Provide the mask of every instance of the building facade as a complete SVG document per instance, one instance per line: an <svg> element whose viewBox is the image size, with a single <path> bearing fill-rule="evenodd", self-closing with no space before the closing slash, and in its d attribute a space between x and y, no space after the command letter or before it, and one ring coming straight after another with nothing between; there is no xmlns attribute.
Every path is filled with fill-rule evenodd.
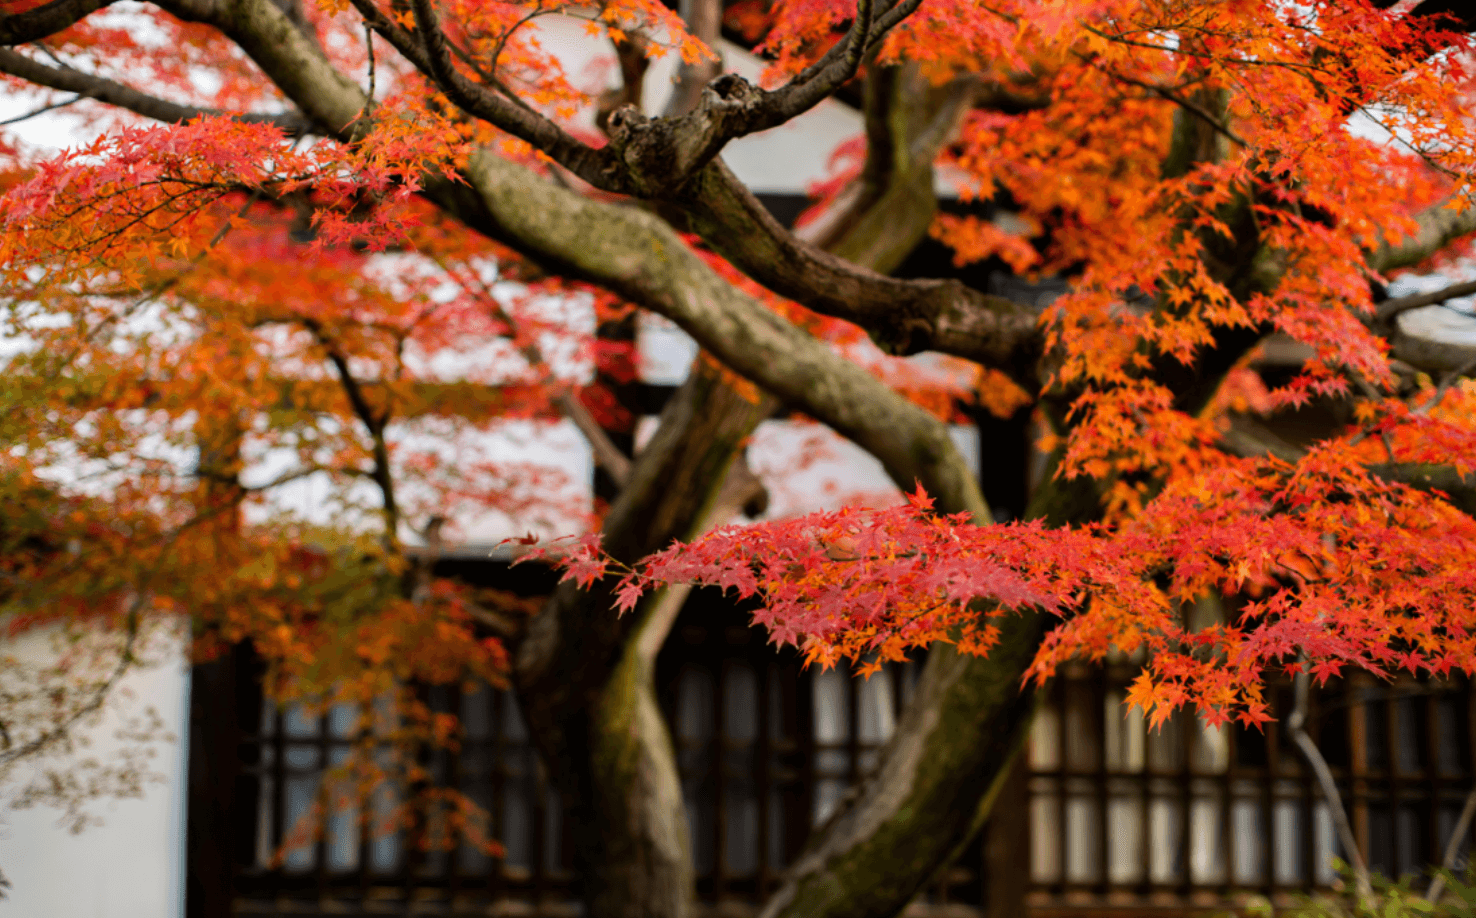
<svg viewBox="0 0 1476 918"><path fill-rule="evenodd" d="M1186 712L1155 731L1122 704L1134 663L1120 659L1105 666L1068 668L1049 685L1028 746L978 839L918 897L913 914L960 916L1192 915L1233 903L1251 893L1279 897L1335 883L1332 858L1341 855L1328 804L1282 726L1291 704L1290 685L1272 689L1279 720L1263 730L1208 726ZM574 915L580 912L558 797L547 786L510 693L444 690L429 700L461 717L465 732L461 752L429 763L434 774L485 807L505 852L495 859L466 846L453 851L422 851L411 828L376 835L364 829L373 816L354 809L327 812L321 837L304 846L282 848L294 823L321 799L323 769L348 752L350 711L313 719L263 703L249 651L196 669L191 731L189 914L193 918L279 914ZM775 649L741 607L711 590L693 593L658 661L658 692L672 729L682 778L703 914L751 915L799 853L809 832L838 806L847 788L873 768L918 678L918 663L895 665L864 681L842 670L803 669L794 651ZM1476 700L1468 683L1385 682L1351 676L1314 692L1307 726L1334 771L1359 843L1374 868L1390 876L1420 871L1441 852L1473 783ZM536 591L552 577L518 567L519 590ZM488 568L481 575L500 580L509 572Z"/></svg>

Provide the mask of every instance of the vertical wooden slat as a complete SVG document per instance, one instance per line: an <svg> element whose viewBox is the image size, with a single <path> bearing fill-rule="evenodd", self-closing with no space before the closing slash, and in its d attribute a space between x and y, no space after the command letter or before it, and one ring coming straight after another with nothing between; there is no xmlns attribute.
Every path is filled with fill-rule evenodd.
<svg viewBox="0 0 1476 918"><path fill-rule="evenodd" d="M490 785L488 799L488 832L492 839L500 840L506 831L502 818L505 800L505 780L507 765L507 754L504 743L505 723L504 705L513 701L505 692L484 688L489 693L488 708L488 738L489 748L488 763ZM488 897L495 902L501 899L506 868L505 847L503 855L491 858L487 879Z"/></svg>
<svg viewBox="0 0 1476 918"><path fill-rule="evenodd" d="M273 785L271 808L272 812L272 829L269 835L274 853L279 851L285 839L286 830L283 824L285 817L285 771L284 714L280 706L274 704L274 710L272 715L273 729L271 740L273 751L272 761ZM276 899L281 893L281 870L272 870L269 891L271 898Z"/></svg>
<svg viewBox="0 0 1476 918"><path fill-rule="evenodd" d="M460 893L462 884L461 848L464 838L451 835L448 830L445 870L446 895L449 901L454 902ZM464 695L459 684L448 686L448 710L456 715L460 729L460 748L463 752L467 749L470 738L466 729ZM446 779L456 792L466 794L467 787L463 755L448 753Z"/></svg>
<svg viewBox="0 0 1476 918"><path fill-rule="evenodd" d="M800 765L800 782L796 796L799 804L799 812L787 827L789 838L790 855L787 861L797 857L808 837L814 810L816 777L815 765L816 757L813 678L802 678L796 663L791 668L796 703L793 709L797 715L795 725Z"/></svg>
<svg viewBox="0 0 1476 918"><path fill-rule="evenodd" d="M1346 716L1348 729L1351 777L1347 802L1354 835L1362 855L1366 858L1370 857L1370 829L1367 743L1369 716L1365 699L1366 677L1356 675L1349 678L1344 688L1349 697ZM1344 860L1348 861L1350 853L1344 852Z"/></svg>
<svg viewBox="0 0 1476 918"><path fill-rule="evenodd" d="M1444 842L1441 838L1441 798L1445 791L1445 783L1441 777L1441 695L1431 691L1423 697L1424 729L1424 822L1424 860L1428 863L1439 863Z"/></svg>
<svg viewBox="0 0 1476 918"><path fill-rule="evenodd" d="M1144 747L1142 767L1139 776L1141 835L1141 872L1140 891L1144 896L1151 891L1154 881L1152 874L1152 862L1154 841L1152 830L1152 789L1156 770L1150 752L1150 737L1143 736Z"/></svg>
<svg viewBox="0 0 1476 918"><path fill-rule="evenodd" d="M1095 797L1094 802L1097 819L1097 892L1104 895L1108 892L1110 884L1110 859L1109 855L1110 833L1108 805L1108 788L1109 778L1107 756L1107 732L1110 728L1104 704L1107 694L1107 674L1104 667L1097 667L1092 682L1096 703L1091 705L1092 721L1090 728L1096 744L1094 784Z"/></svg>
<svg viewBox="0 0 1476 918"><path fill-rule="evenodd" d="M773 659L769 658L755 668L757 681L756 722L755 792L757 808L757 835L756 846L757 856L755 886L757 898L761 901L768 896L771 879L769 866L772 854L770 847L770 802L774 795L773 777L770 766L773 749L771 738L773 727L771 723L771 680L775 677L776 669Z"/></svg>
<svg viewBox="0 0 1476 918"><path fill-rule="evenodd" d="M720 901L726 892L727 870L727 833L728 809L727 804L728 754L733 745L728 729L726 714L726 690L731 663L727 656L725 644L719 644L719 651L722 655L718 661L712 696L713 709L711 720L714 726L710 747L710 758L714 799L713 842L713 901Z"/></svg>
<svg viewBox="0 0 1476 918"><path fill-rule="evenodd" d="M1234 722L1230 721L1222 727L1226 740L1226 759L1220 782L1221 793L1220 808L1220 845L1222 853L1223 875L1222 895L1229 896L1236 888L1236 877L1239 866L1237 862L1234 829L1234 792L1239 753L1236 738L1236 729L1232 726Z"/></svg>
<svg viewBox="0 0 1476 918"><path fill-rule="evenodd" d="M1305 761L1299 758L1296 762L1299 780L1300 857L1298 861L1298 876L1302 886L1310 890L1315 883L1315 825L1314 778L1311 769ZM1319 715L1320 694L1312 690L1309 694L1306 728L1314 743L1322 750L1321 721Z"/></svg>
<svg viewBox="0 0 1476 918"><path fill-rule="evenodd" d="M329 880L327 857L327 832L332 813L331 791L328 776L330 747L328 712L326 708L317 719L317 727L313 743L317 751L320 774L318 792L322 813L316 839L313 845L314 865L314 876L319 902L327 901Z"/></svg>
<svg viewBox="0 0 1476 918"><path fill-rule="evenodd" d="M1388 814L1390 830L1391 860L1389 871L1392 878L1400 874L1400 864L1404 854L1400 839L1399 824L1403 784L1400 764L1400 749L1398 733L1398 707L1391 691L1386 691L1387 698L1383 705L1384 717L1381 727L1385 732L1386 755L1385 766L1386 809Z"/></svg>
<svg viewBox="0 0 1476 918"><path fill-rule="evenodd" d="M187 918L230 918L236 871L242 866L255 866L255 821L259 818L261 718L241 689L251 683L237 671L247 669L245 647L237 647L213 661L194 665L191 671L186 826L188 856L185 911Z"/></svg>
<svg viewBox="0 0 1476 918"><path fill-rule="evenodd" d="M1263 861L1264 865L1263 891L1268 897L1274 894L1277 888L1276 867L1273 840L1275 836L1275 818L1274 795L1275 784L1280 772L1279 727L1266 727L1265 732L1266 755L1260 795L1262 831L1264 835ZM1273 704L1276 697L1273 693Z"/></svg>
<svg viewBox="0 0 1476 918"><path fill-rule="evenodd" d="M535 763L529 837L530 848L529 861L531 869L533 902L540 905L544 902L548 878L547 852L548 847L546 833L548 814L547 806L548 784L542 761Z"/></svg>
<svg viewBox="0 0 1476 918"><path fill-rule="evenodd" d="M1025 915L1026 898L1031 876L1032 839L1028 801L1031 770L1025 756L1020 756L1008 776L986 825L983 857L986 877L984 918L1021 918Z"/></svg>
<svg viewBox="0 0 1476 918"><path fill-rule="evenodd" d="M1180 721L1180 762L1178 776L1180 813L1180 842L1182 870L1179 885L1180 894L1186 898L1192 893L1194 880L1192 868L1193 842L1193 796L1195 776L1194 754L1194 740L1198 730L1197 717L1187 709L1181 709L1174 717Z"/></svg>
<svg viewBox="0 0 1476 918"><path fill-rule="evenodd" d="M1476 678L1468 678L1465 695L1466 717L1466 772L1462 785L1468 788L1476 781ZM1467 833L1467 861L1476 860L1476 819Z"/></svg>
<svg viewBox="0 0 1476 918"><path fill-rule="evenodd" d="M1068 676L1063 674L1053 687L1057 711L1057 761L1055 785L1057 832L1056 844L1058 849L1056 889L1057 894L1064 893L1067 882L1069 849L1067 827L1067 783L1070 770L1068 760L1067 729L1068 706L1071 701L1071 695L1067 690Z"/></svg>
<svg viewBox="0 0 1476 918"><path fill-rule="evenodd" d="M853 671L848 669L844 674L845 694L845 707L847 719L846 744L847 769L846 776L848 783L854 785L861 777L860 759L859 716L860 711L859 692L860 680L856 678Z"/></svg>
<svg viewBox="0 0 1476 918"><path fill-rule="evenodd" d="M418 874L424 859L424 850L426 815L422 783L413 784L407 781L405 791L408 810L403 836L400 881L401 897L405 913L409 914L415 900ZM430 701L424 686L417 686L412 693L415 700L429 708ZM417 745L414 753L417 763L423 768L428 767L425 745Z"/></svg>

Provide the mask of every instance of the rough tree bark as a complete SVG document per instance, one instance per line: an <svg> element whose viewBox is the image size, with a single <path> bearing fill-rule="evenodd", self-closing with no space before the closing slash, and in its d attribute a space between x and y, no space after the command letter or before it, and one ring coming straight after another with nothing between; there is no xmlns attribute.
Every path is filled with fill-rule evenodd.
<svg viewBox="0 0 1476 918"><path fill-rule="evenodd" d="M868 35L858 20L850 35L804 85L766 93L739 81L718 79L679 117L659 120L612 112L610 148L596 151L494 95L459 85L418 39L379 20L375 25L462 108L532 142L600 188L651 196L761 284L823 313L855 320L891 353L942 349L1037 382L1042 345L1034 311L945 279L903 281L884 276L923 235L934 208L930 162L969 99L966 84L933 93L905 68L877 68L868 89L867 122L873 150L852 209L815 245L779 227L713 156L721 143L808 107L854 75L861 56L886 29ZM690 251L668 223L647 210L588 199L488 152L473 157L459 182L427 181L425 196L465 223L560 273L599 284L676 322L728 368L762 386L773 399L818 418L874 454L904 488L920 481L944 511L991 518L977 481L937 420L723 280ZM681 916L691 910L692 868L671 742L650 687L653 660L673 611L660 598L622 620L609 613L609 596L564 587L536 618L516 654L515 681L537 743L570 806L590 916ZM1038 615L1004 617L999 645L985 660L936 649L878 769L819 832L765 910L766 916L885 916L897 914L985 819L1023 739L1035 701L1019 682L1046 624ZM770 408L744 399L710 367L685 384L606 519L607 548L618 558L633 560L705 525L747 435ZM232 38L298 110L269 118L300 131L304 122L346 141L365 128L366 96L272 0L161 0L161 6L183 19L210 24ZM1471 212L1430 212L1420 238L1370 255L1374 270L1408 264L1476 224ZM3 23L0 45L37 40L105 4L91 0L58 0ZM1051 477L1034 497L1030 514L1056 524L1091 518L1097 504L1092 485ZM169 122L199 113L105 81L66 75L68 89ZM1259 335L1237 335L1218 342L1188 381L1172 381L1192 408ZM1219 267L1251 288L1265 284L1268 260L1251 239ZM44 83L63 77L5 51L0 68ZM916 2L903 0L878 17L904 16Z"/></svg>

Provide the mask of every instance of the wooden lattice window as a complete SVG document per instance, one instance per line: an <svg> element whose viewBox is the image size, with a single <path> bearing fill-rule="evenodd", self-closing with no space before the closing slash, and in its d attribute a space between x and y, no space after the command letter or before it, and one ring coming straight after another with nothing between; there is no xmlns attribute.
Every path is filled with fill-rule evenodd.
<svg viewBox="0 0 1476 918"><path fill-rule="evenodd" d="M1029 811L1031 903L1046 910L1110 903L1185 907L1223 901L1246 891L1275 895L1333 884L1332 856L1345 856L1334 832L1332 813L1306 764L1284 732L1292 702L1290 686L1273 686L1271 693L1278 722L1262 732L1230 725L1211 728L1192 713L1179 713L1155 731L1121 703L1136 667L1117 665L1104 668L1068 667L1052 685L1029 744ZM1424 868L1450 833L1471 783L1472 697L1468 683L1378 683L1350 679L1313 692L1308 727L1334 772L1361 846L1373 868L1395 876Z"/></svg>

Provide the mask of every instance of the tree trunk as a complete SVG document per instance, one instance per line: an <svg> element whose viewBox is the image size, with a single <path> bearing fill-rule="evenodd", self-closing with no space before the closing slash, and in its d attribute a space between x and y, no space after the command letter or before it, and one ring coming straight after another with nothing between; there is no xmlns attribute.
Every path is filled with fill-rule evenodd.
<svg viewBox="0 0 1476 918"><path fill-rule="evenodd" d="M1049 623L1044 613L1026 612L999 619L1000 639L987 657L963 656L944 644L932 648L916 694L904 711L896 733L883 750L880 767L818 832L762 911L762 918L888 918L901 912L931 878L950 863L984 823L1026 738L1037 703L1036 694L1021 683ZM1048 477L1033 497L1026 515L1056 526L1092 517L1100 507L1091 482ZM940 500L941 511L957 512L946 500Z"/></svg>
<svg viewBox="0 0 1476 918"><path fill-rule="evenodd" d="M654 697L654 658L674 618L673 602L657 596L623 619L614 615L611 592L599 585L586 592L566 582L532 623L515 661L515 688L531 733L571 816L576 868L583 881L587 913L594 918L678 918L689 913L694 883L688 831L670 734ZM774 409L770 399L752 400L728 385L719 370L699 360L692 374L664 411L658 432L636 458L631 479L609 512L604 531L606 550L630 563L677 540L690 538L718 501L723 484L752 429Z"/></svg>

